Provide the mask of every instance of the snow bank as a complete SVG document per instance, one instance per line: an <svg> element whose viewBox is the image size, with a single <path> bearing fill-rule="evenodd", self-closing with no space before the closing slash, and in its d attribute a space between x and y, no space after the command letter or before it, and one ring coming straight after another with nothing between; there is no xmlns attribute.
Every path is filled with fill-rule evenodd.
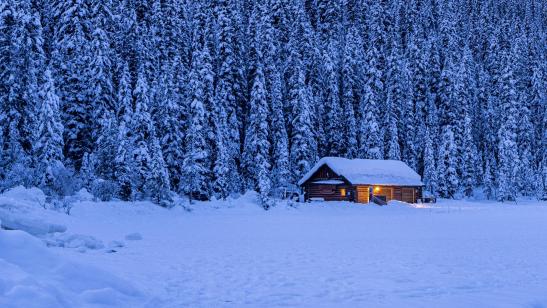
<svg viewBox="0 0 547 308"><path fill-rule="evenodd" d="M5 202L6 200L10 200L18 203L25 202L29 202L41 204L44 204L46 200L46 196L40 189L35 187L31 188L26 188L22 186L17 186L3 193L0 200Z"/></svg>
<svg viewBox="0 0 547 308"><path fill-rule="evenodd" d="M66 232L66 226L58 224L51 223L38 219L27 218L17 214L11 213L5 210L0 209L0 217L1 221L0 225L3 229L14 230L21 230L33 235L45 235L51 233L62 232Z"/></svg>
<svg viewBox="0 0 547 308"><path fill-rule="evenodd" d="M24 232L0 230L0 307L8 308L25 307L32 308L55 307L141 307L145 301L144 295L136 289L128 282L96 268L67 261L47 249L41 241Z"/></svg>

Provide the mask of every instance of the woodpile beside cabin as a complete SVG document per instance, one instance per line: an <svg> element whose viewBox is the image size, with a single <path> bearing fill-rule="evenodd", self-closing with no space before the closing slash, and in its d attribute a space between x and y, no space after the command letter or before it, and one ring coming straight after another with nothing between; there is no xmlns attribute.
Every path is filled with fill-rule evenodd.
<svg viewBox="0 0 547 308"><path fill-rule="evenodd" d="M320 199L326 201L351 201L361 203L368 203L372 201L379 204L385 204L392 199L411 203L415 203L422 198L422 190L423 184L419 175L402 161L390 160L350 159L334 157L324 157L297 183L302 187L306 200Z"/></svg>

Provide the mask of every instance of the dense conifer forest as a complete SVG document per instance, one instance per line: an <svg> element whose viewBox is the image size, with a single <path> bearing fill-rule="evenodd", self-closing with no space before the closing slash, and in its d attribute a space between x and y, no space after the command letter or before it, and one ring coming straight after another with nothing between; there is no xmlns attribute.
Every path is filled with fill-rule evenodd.
<svg viewBox="0 0 547 308"><path fill-rule="evenodd" d="M0 4L0 191L17 185L38 186L50 195L62 197L85 187L100 199L150 200L163 205L176 193L197 198L222 198L249 190L256 190L267 207L284 187L291 187L322 156L402 160L422 175L426 190L440 197L459 198L479 193L490 199L513 200L520 195L547 199L547 86L547 2L540 0L262 0L227 0L205 1L180 0L3 0Z"/></svg>

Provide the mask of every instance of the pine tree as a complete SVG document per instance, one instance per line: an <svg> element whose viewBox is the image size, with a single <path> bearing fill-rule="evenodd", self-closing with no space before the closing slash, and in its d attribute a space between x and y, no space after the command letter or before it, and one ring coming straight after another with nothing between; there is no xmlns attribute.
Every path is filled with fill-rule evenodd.
<svg viewBox="0 0 547 308"><path fill-rule="evenodd" d="M169 176L158 139L154 136L151 136L151 140L149 142L149 146L151 155L150 168L150 173L145 186L146 193L151 198L154 203L165 207L169 206L169 202L172 201L170 193L170 183Z"/></svg>
<svg viewBox="0 0 547 308"><path fill-rule="evenodd" d="M228 173L229 179L228 184L231 191L235 191L239 189L239 185L237 163L240 157L240 146L242 139L241 132L243 127L242 106L243 79L242 64L239 58L236 34L235 14L239 11L235 8L235 1L227 0L220 0L215 7L215 13L218 26L217 69L214 93L216 102L222 104L227 116L224 143L227 150L228 157L226 163L226 167L230 170Z"/></svg>
<svg viewBox="0 0 547 308"><path fill-rule="evenodd" d="M249 188L254 189L259 192L261 199L262 207L269 208L269 196L271 187L270 160L270 150L268 121L267 117L269 110L266 99L263 70L262 65L262 56L258 53L258 65L256 69L251 93L249 114L247 122L243 156L243 164L247 171L247 175L251 182Z"/></svg>
<svg viewBox="0 0 547 308"><path fill-rule="evenodd" d="M325 151L325 156L339 156L343 149L342 140L343 138L340 133L342 127L341 122L342 111L340 103L338 64L335 61L338 52L334 43L331 43L326 50L324 56L324 65L323 90L324 116L324 136L318 136L322 142L319 147Z"/></svg>
<svg viewBox="0 0 547 308"><path fill-rule="evenodd" d="M369 39L370 43L366 53L366 70L364 74L364 87L359 107L360 121L359 119L360 127L359 131L360 141L359 156L364 158L375 159L383 159L384 154L383 143L383 133L379 121L379 105L382 100L382 95L384 88L382 77L380 49L381 47L380 39L379 18L380 10L379 5L376 1L372 8L371 27L372 28Z"/></svg>
<svg viewBox="0 0 547 308"><path fill-rule="evenodd" d="M357 136L357 128L355 111L355 107L359 105L361 80L359 74L359 62L363 60L360 51L361 37L358 35L356 27L352 27L347 33L342 56L341 83L341 96L342 120L341 118L342 145L341 156L349 158L353 158L357 156L358 145Z"/></svg>
<svg viewBox="0 0 547 308"><path fill-rule="evenodd" d="M181 181L180 166L182 163L184 152L183 116L182 105L184 97L177 90L177 83L184 81L176 79L174 70L182 70L180 61L177 57L174 62L178 66L165 69L164 75L161 85L164 90L162 95L164 102L157 108L155 116L158 120L156 123L156 130L158 138L162 145L161 149L164 156L165 165L169 173L172 187L177 187Z"/></svg>
<svg viewBox="0 0 547 308"><path fill-rule="evenodd" d="M513 75L512 67L508 64L503 71L501 84L502 98L501 113L502 117L498 135L499 142L498 147L499 162L497 179L499 184L498 201L512 201L516 200L516 191L518 164L519 155L518 157L516 134L517 130L517 121L516 117L518 112L517 101L517 97L515 85L516 81ZM510 63L508 60L506 63Z"/></svg>
<svg viewBox="0 0 547 308"><path fill-rule="evenodd" d="M210 63L210 55L208 45L206 29L201 28L196 30L194 37L191 69L189 74L188 97L188 126L184 142L185 148L181 170L181 174L182 180L179 189L188 195L191 203L194 196L198 195L203 196L209 196L209 187L208 183L210 175L209 170L210 154L210 149L207 143L208 134L210 131L209 122L207 118L206 109L207 100L211 98L209 93L208 84L212 79L212 75ZM197 12L195 18L199 23L205 17L202 12Z"/></svg>
<svg viewBox="0 0 547 308"><path fill-rule="evenodd" d="M154 129L149 111L149 88L141 67L141 73L139 73L133 95L135 98L135 109L132 115L129 132L129 139L131 151L130 159L131 171L131 185L132 199L143 199L145 196L145 186L150 176L151 168L151 154L149 150L149 142L154 133Z"/></svg>
<svg viewBox="0 0 547 308"><path fill-rule="evenodd" d="M90 192L97 177L95 172L96 166L96 162L92 154L84 153L82 160L82 164L79 173L79 177L81 181L82 186Z"/></svg>
<svg viewBox="0 0 547 308"><path fill-rule="evenodd" d="M426 128L424 144L424 151L423 155L424 159L424 170L423 179L425 191L431 194L436 195L437 191L438 178L437 174L437 170L435 160L435 152L431 135L430 131Z"/></svg>
<svg viewBox="0 0 547 308"><path fill-rule="evenodd" d="M59 99L56 92L51 72L48 68L44 75L44 83L40 92L41 104L39 111L39 122L34 152L35 152L35 159L37 166L36 172L37 176L36 183L39 187L50 193L60 193L54 189L59 185L58 181L55 177L56 169L64 168L63 163L64 158L63 153L63 138L62 140L63 128L59 114Z"/></svg>
<svg viewBox="0 0 547 308"><path fill-rule="evenodd" d="M65 146L64 153L69 164L79 170L84 153L90 153L93 149L93 109L91 91L87 91L90 84L88 79L93 75L89 70L93 58L92 53L93 49L90 47L89 34L92 30L90 20L91 16L89 2L75 2L71 0L56 0L53 5L54 9L53 18L56 22L53 28L53 38L51 59L55 70L56 83L59 88L59 95L62 102L62 119L65 129L64 134Z"/></svg>
<svg viewBox="0 0 547 308"><path fill-rule="evenodd" d="M292 115L293 115L292 124L290 159L293 180L299 180L311 167L315 160L315 147L312 124L310 104L310 96L309 91L305 83L305 77L302 68L299 68L296 73L295 80L291 81L292 86L290 95L290 105L293 106Z"/></svg>
<svg viewBox="0 0 547 308"><path fill-rule="evenodd" d="M119 196L122 200L129 201L134 194L132 190L131 180L132 170L132 153L133 151L131 142L129 138L130 136L128 128L125 121L121 121L118 129L117 142L118 145L116 149L115 166L114 176L116 181L119 185ZM129 117L128 125L131 125L130 120L132 116L132 112L126 115Z"/></svg>
<svg viewBox="0 0 547 308"><path fill-rule="evenodd" d="M471 118L469 114L466 114L464 120L464 132L462 148L463 154L462 161L463 163L461 179L461 183L463 192L466 197L471 197L473 194L473 190L477 183L475 181L475 171L476 164L477 154L471 130L472 128Z"/></svg>
<svg viewBox="0 0 547 308"><path fill-rule="evenodd" d="M93 154L97 166L95 171L97 176L104 180L113 180L115 176L115 166L116 148L118 132L118 125L116 121L114 113L110 112L104 112L96 122L98 123L96 141L95 142L95 148Z"/></svg>
<svg viewBox="0 0 547 308"><path fill-rule="evenodd" d="M107 15L110 14L107 4L100 1L90 2L90 22L92 26L91 33L89 63L85 69L84 74L86 74L86 89L89 93L88 96L93 109L92 117L93 125L91 134L96 142L102 129L102 125L99 120L102 119L105 113L114 112L114 98L113 77L113 65L111 60L113 56L110 48L111 44L107 27Z"/></svg>
<svg viewBox="0 0 547 308"><path fill-rule="evenodd" d="M44 68L44 58L42 26L39 15L30 1L6 1L0 7L0 132L3 136L0 146L0 189L7 188L16 185L31 185L33 181L32 176L32 144L37 122L36 116L38 109L40 78Z"/></svg>
<svg viewBox="0 0 547 308"><path fill-rule="evenodd" d="M272 113L270 127L271 127L272 147L272 160L273 164L272 173L272 186L274 189L281 188L287 188L290 180L289 151L288 145L289 146L286 122L285 120L282 101L281 84L281 77L279 72L275 72L272 79L271 90L271 106L270 108Z"/></svg>
<svg viewBox="0 0 547 308"><path fill-rule="evenodd" d="M229 158L224 138L225 138L224 131L226 127L225 116L226 115L222 107L219 107L218 116L215 122L215 152L216 156L214 161L213 172L213 184L212 188L215 195L223 200L227 198L230 192L229 179L230 181L229 173L230 171L228 167L229 163Z"/></svg>
<svg viewBox="0 0 547 308"><path fill-rule="evenodd" d="M450 126L446 126L443 130L442 135L442 143L439 152L437 171L439 179L438 188L440 196L446 198L453 198L457 191L459 183L456 168L457 151L453 133Z"/></svg>

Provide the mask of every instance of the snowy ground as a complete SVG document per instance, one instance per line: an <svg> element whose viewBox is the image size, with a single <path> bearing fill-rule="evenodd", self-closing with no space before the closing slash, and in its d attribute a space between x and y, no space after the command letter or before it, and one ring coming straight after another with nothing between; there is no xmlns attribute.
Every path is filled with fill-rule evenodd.
<svg viewBox="0 0 547 308"><path fill-rule="evenodd" d="M517 204L500 204L492 202L442 201L432 207L412 207L398 203L383 207L336 202L306 204L296 209L282 205L268 212L259 209L250 196L228 202L196 204L192 213L179 208L167 210L143 202L131 204L120 202L98 203L87 201L76 203L70 216L40 209L39 202L28 196L0 196L0 220L13 224L21 215L42 220L53 232L66 225L65 233L35 232L35 237L19 231L0 231L0 307L51 307L53 302L62 307L274 307L279 306L322 307L465 307L473 305L481 307L547 307L547 203L522 201ZM44 254L49 261L43 264Z"/></svg>

